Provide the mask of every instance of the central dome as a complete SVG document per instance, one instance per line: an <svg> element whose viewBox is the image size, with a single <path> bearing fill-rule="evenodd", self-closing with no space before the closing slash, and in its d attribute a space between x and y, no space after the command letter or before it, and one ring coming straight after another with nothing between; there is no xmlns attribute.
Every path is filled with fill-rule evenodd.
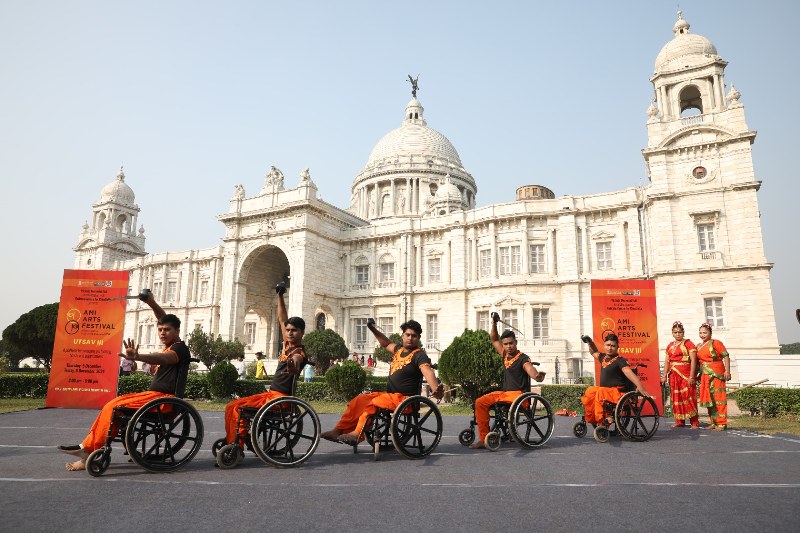
<svg viewBox="0 0 800 533"><path fill-rule="evenodd" d="M462 166L459 154L447 138L439 132L427 126L422 114L423 108L417 99L413 98L406 107L406 113L403 125L385 135L375 146L369 156L366 167L369 167L389 159L412 156L435 158L439 158L458 167Z"/></svg>
<svg viewBox="0 0 800 533"><path fill-rule="evenodd" d="M427 216L440 213L430 209L431 205L442 198L435 196L445 177L449 177L448 185L441 194L447 194L448 213L456 209L474 209L477 188L474 180L463 166L459 154L449 140L442 134L427 126L422 105L415 95L406 106L402 125L382 137L372 150L364 167L353 181L350 211L367 220L386 217Z"/></svg>

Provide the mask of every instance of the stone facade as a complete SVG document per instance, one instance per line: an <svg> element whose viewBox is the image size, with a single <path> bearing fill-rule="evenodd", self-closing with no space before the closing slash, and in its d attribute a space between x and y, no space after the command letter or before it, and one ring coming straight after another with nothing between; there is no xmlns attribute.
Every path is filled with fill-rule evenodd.
<svg viewBox="0 0 800 533"><path fill-rule="evenodd" d="M325 326L342 334L352 352L369 352L376 345L364 326L370 316L389 334L410 317L422 322L424 342L433 359L465 328L488 328L491 310L521 331L520 347L554 376L557 365L562 379L593 373L591 358L581 353L580 334L591 331L591 279L655 279L661 344L668 343L672 321L683 320L689 337L697 339L696 326L709 320L732 354L734 381L757 374L741 367L739 361L774 361L779 354L769 279L770 266L764 255L751 150L756 133L748 129L738 90L724 94L724 62L707 39L689 32L689 24L679 17L674 38L660 51L652 80L656 97L647 110L648 147L642 151L650 180L647 186L588 196L555 196L544 186L522 186L516 201L476 208L477 185L444 135L428 127L416 95L405 108L402 125L382 138L353 182L351 204L346 210L323 202L307 168L294 187L287 187L282 172L272 166L261 190L251 196L237 184L227 213L218 217L226 228L222 247L145 255L143 231L138 236L129 229L111 235L96 214L127 206L129 216L138 215L131 190L126 204L105 189L90 229L85 227L76 250L76 268L130 269L132 292L147 287L190 328L196 327L246 342L249 355L258 350L275 357L279 339L273 287L278 280L289 280L288 311L306 318L308 330ZM138 301L130 304L126 325L145 346L157 343L150 316ZM99 251L113 244L116 255Z"/></svg>

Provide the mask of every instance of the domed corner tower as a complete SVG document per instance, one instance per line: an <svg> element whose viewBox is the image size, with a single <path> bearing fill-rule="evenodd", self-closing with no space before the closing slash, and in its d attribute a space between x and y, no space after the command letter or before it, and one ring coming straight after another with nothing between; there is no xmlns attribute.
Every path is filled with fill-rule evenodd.
<svg viewBox="0 0 800 533"><path fill-rule="evenodd" d="M678 19L673 28L674 38L662 47L655 61L655 71L651 79L654 90L654 98L647 110L648 147L643 152L652 186L651 194L683 191L685 187L709 184L715 176L727 185L754 181L750 146L757 135L746 124L743 105L739 103L740 93L733 88L725 94L724 71L728 63L720 58L714 45L704 36L690 33L690 25L678 11Z"/></svg>
<svg viewBox="0 0 800 533"><path fill-rule="evenodd" d="M534 200L555 199L555 194L549 188L539 185L525 185L516 189L516 201Z"/></svg>
<svg viewBox="0 0 800 533"><path fill-rule="evenodd" d="M366 220L390 217L414 216L474 208L477 189L474 179L463 166L457 151L446 137L428 126L424 118L424 109L415 95L405 108L404 117L401 126L385 135L374 147L363 170L357 175L353 182L351 212ZM447 185L447 200L443 209L436 210L433 204L441 204L442 194L437 199L437 190ZM460 199L454 197L453 191L457 191Z"/></svg>
<svg viewBox="0 0 800 533"><path fill-rule="evenodd" d="M135 195L132 189L126 184L124 171L121 167L114 181L102 188L100 200L92 206L92 224L84 223L75 251L75 268L92 270L113 269L118 262L146 255L144 230L143 226L136 230L137 220L140 209L135 203Z"/></svg>

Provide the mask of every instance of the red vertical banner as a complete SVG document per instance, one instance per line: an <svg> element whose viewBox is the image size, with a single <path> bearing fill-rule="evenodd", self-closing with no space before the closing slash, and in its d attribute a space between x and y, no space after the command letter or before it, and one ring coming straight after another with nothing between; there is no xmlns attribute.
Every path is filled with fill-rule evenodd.
<svg viewBox="0 0 800 533"><path fill-rule="evenodd" d="M593 331L593 339L604 339L608 334L615 333L619 339L619 354L626 359L631 366L644 365L638 368L639 379L658 405L659 412L663 414L662 394L661 394L655 286L654 280L591 280ZM600 371L599 362L595 362L595 374L599 381ZM602 352L603 346L598 341L598 347Z"/></svg>
<svg viewBox="0 0 800 533"><path fill-rule="evenodd" d="M99 271L65 270L58 313L53 355L46 402L46 407L85 408L99 408L116 396L120 361L119 355L122 346L129 275L128 271Z"/></svg>

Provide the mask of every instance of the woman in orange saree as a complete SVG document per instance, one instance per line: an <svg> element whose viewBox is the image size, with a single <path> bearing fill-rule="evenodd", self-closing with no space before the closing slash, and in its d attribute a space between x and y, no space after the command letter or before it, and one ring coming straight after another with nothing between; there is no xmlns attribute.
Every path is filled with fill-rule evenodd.
<svg viewBox="0 0 800 533"><path fill-rule="evenodd" d="M723 343L718 340L712 338L712 328L710 324L705 323L700 326L699 333L701 341L697 347L697 359L700 366L701 377L700 386L699 406L707 408L711 424L710 429L724 431L727 427L727 401L726 382L731 380L729 355Z"/></svg>

